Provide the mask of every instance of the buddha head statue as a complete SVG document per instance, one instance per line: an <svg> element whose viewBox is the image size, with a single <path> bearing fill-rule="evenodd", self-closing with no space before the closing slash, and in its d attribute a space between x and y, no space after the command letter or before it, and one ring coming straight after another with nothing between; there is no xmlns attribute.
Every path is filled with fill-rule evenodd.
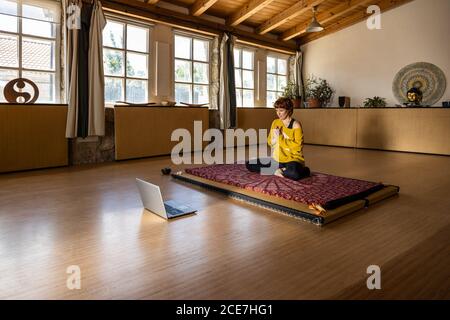
<svg viewBox="0 0 450 320"><path fill-rule="evenodd" d="M423 96L422 92L419 87L415 86L413 87L407 91L407 98L409 103L416 105L420 105L422 101Z"/></svg>

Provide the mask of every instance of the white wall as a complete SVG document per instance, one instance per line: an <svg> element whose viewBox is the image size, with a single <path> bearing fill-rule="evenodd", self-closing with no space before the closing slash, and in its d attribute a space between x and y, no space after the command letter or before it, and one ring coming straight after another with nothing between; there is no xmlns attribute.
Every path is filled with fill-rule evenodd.
<svg viewBox="0 0 450 320"><path fill-rule="evenodd" d="M368 97L378 96L385 97L390 106L398 104L392 92L392 82L397 72L406 65L417 62L428 62L437 65L444 73L447 79L447 89L442 99L437 105L442 106L441 101L450 100L450 0L416 0L381 14L381 30L369 30L366 26L366 20L348 28L329 35L301 47L305 54L304 63L304 78L311 74L328 80L336 91L332 106L337 106L337 96L351 96L351 103L352 107L362 106L364 99Z"/></svg>

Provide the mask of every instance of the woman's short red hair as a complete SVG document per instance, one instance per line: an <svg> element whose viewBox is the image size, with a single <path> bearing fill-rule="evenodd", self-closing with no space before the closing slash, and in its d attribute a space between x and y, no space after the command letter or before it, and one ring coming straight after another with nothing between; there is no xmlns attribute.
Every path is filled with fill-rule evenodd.
<svg viewBox="0 0 450 320"><path fill-rule="evenodd" d="M289 116L292 116L294 109L293 103L291 99L289 98L279 97L274 104L274 108L282 108L287 110Z"/></svg>

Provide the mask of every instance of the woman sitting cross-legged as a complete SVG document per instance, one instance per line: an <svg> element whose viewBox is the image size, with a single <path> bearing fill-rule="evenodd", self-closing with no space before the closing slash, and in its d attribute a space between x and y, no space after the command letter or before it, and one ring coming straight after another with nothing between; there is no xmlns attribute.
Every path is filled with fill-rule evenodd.
<svg viewBox="0 0 450 320"><path fill-rule="evenodd" d="M303 154L303 134L301 124L292 118L293 112L293 104L290 98L279 98L274 104L278 118L272 122L271 129L268 138L268 143L272 150L272 159L259 159L246 162L246 166L249 171L264 174L272 174L294 180L298 180L309 176L310 172L309 168L305 166L305 162Z"/></svg>

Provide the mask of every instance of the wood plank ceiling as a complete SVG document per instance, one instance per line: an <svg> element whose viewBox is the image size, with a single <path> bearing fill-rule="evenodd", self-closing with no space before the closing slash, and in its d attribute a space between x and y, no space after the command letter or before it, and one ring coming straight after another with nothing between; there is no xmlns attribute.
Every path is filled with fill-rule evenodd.
<svg viewBox="0 0 450 320"><path fill-rule="evenodd" d="M225 25L218 30L237 30L242 26L251 28L247 38L266 39L273 44L275 38L281 47L291 47L295 39L295 46L301 45L342 29L364 20L370 15L367 11L368 5L378 5L382 13L386 11L413 0L232 0L141 0L151 10L156 11L159 7L168 8L167 3L185 9L191 17L190 21L201 24L206 23L205 15L217 17L223 19ZM316 33L307 33L306 29L312 18L312 6L317 6L316 19L325 27L324 31ZM125 2L114 0L105 0L104 2ZM174 21L178 18L175 14Z"/></svg>

